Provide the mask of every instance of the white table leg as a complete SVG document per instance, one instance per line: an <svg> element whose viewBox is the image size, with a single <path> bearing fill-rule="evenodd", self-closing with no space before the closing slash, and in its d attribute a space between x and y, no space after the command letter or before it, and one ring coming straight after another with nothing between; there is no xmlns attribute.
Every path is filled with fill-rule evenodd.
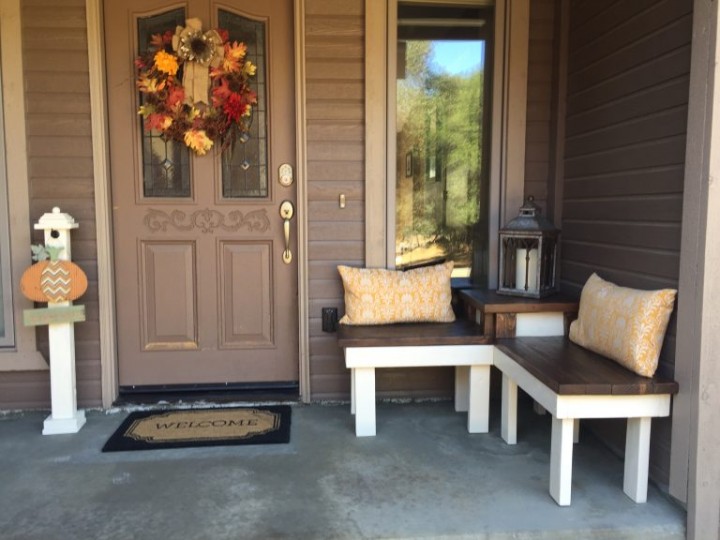
<svg viewBox="0 0 720 540"><path fill-rule="evenodd" d="M552 422L551 455L550 460L550 485L549 490L551 495L560 506L570 506L571 498L572 464L574 420L570 418L557 419L553 415Z"/></svg>
<svg viewBox="0 0 720 540"><path fill-rule="evenodd" d="M365 436L376 436L376 415L375 392L375 368L354 368L355 396L356 436L360 437Z"/></svg>
<svg viewBox="0 0 720 540"><path fill-rule="evenodd" d="M469 382L470 366L455 366L455 412L467 412L469 409Z"/></svg>
<svg viewBox="0 0 720 540"><path fill-rule="evenodd" d="M356 390L355 387L355 375L356 377L355 369L351 369L351 414L354 415L355 413L355 406L356 408L355 399Z"/></svg>
<svg viewBox="0 0 720 540"><path fill-rule="evenodd" d="M473 433L487 433L489 430L489 398L490 376L490 366L486 365L471 365L469 371L469 397L468 420L468 432Z"/></svg>
<svg viewBox="0 0 720 540"><path fill-rule="evenodd" d="M624 483L623 490L632 500L638 503L645 503L647 499L648 476L649 470L649 457L651 426L651 418L646 416L641 418L628 418L627 422L624 473Z"/></svg>
<svg viewBox="0 0 720 540"><path fill-rule="evenodd" d="M501 438L508 444L516 444L517 440L517 384L504 373L502 375L502 392L501 415Z"/></svg>
<svg viewBox="0 0 720 540"><path fill-rule="evenodd" d="M578 418L574 419L573 430L573 443L579 443L580 425L580 420L581 419Z"/></svg>

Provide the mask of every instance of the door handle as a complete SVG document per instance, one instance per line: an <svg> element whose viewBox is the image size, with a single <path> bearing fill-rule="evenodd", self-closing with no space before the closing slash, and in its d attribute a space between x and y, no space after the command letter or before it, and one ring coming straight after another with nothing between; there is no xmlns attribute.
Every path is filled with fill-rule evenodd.
<svg viewBox="0 0 720 540"><path fill-rule="evenodd" d="M285 264L289 264L292 260L292 253L290 249L290 221L294 215L294 207L292 201L286 200L281 203L279 211L280 215L283 220L284 237L285 243L285 248L282 255L282 259Z"/></svg>

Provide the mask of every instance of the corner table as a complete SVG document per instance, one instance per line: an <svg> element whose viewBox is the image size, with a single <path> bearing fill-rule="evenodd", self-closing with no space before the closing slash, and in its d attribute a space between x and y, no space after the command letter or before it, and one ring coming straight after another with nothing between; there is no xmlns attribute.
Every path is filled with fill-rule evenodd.
<svg viewBox="0 0 720 540"><path fill-rule="evenodd" d="M532 335L539 336L566 335L570 322L576 318L579 305L579 300L566 294L559 293L540 299L502 295L493 290L481 289L461 289L459 293L459 298L466 309L469 320L474 320L483 326L485 335L493 339Z"/></svg>

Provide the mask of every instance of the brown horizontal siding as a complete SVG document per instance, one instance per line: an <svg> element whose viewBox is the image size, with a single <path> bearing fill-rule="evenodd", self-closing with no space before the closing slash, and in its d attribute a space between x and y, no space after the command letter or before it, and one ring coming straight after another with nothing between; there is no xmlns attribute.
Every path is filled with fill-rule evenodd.
<svg viewBox="0 0 720 540"><path fill-rule="evenodd" d="M86 307L87 321L75 325L78 403L82 406L98 406L101 402L97 277L91 129L85 9L83 0L22 0L22 26L30 205L31 222L36 222L42 214L57 206L74 217L81 226L72 233L73 259L88 273L89 285L88 291L81 301ZM48 407L50 403L49 376L47 372L0 373L0 409ZM47 359L47 329L41 327L38 331L38 347ZM42 232L34 231L33 242L42 242Z"/></svg>
<svg viewBox="0 0 720 540"><path fill-rule="evenodd" d="M335 334L323 333L321 329L321 307L337 307L341 316L344 311L342 284L336 269L337 264L362 266L364 258L364 0L306 0L306 54L308 194L310 371L312 399L347 399L350 387L349 377ZM346 209L339 209L339 197L341 193L346 195Z"/></svg>
<svg viewBox="0 0 720 540"><path fill-rule="evenodd" d="M348 399L350 391L350 379L335 335L321 332L321 307L338 307L340 315L344 314L343 288L335 266L340 264L363 267L365 254L364 123L364 0L308 0L306 7L306 43L307 103L309 231L310 365L312 399ZM418 370L379 370L377 377L377 392L380 397L409 397L448 396L452 390L452 371L440 369ZM346 209L339 209L338 198L341 193L346 194ZM538 116L549 117L549 112L540 112Z"/></svg>
<svg viewBox="0 0 720 540"><path fill-rule="evenodd" d="M524 192L526 196L533 196L536 202L543 208L547 208L548 186L550 179L551 145L550 136L552 113L552 98L554 61L555 5L554 0L536 0L530 3L530 16L528 62L527 116L526 137L525 176Z"/></svg>
<svg viewBox="0 0 720 540"><path fill-rule="evenodd" d="M685 0L607 0L599 2L571 3L568 60L567 106L564 171L561 275L563 288L577 293L592 272L624 286L646 289L677 288L678 282L690 59L692 3ZM651 473L658 482L667 483L669 469L670 421L656 421L653 426ZM612 421L597 421L589 424L614 447L623 448L624 423ZM673 315L660 359L659 373L673 375L676 322Z"/></svg>

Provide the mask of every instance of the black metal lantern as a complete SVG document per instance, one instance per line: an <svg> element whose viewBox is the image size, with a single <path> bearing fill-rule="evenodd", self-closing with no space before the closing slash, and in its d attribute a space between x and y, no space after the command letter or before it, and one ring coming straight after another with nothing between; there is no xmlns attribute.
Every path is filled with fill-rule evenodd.
<svg viewBox="0 0 720 540"><path fill-rule="evenodd" d="M547 219L541 215L541 209L533 202L534 198L530 196L520 209L520 214L499 231L500 245L499 294L536 298L545 297L557 291L556 278L556 261L558 240L560 231Z"/></svg>

